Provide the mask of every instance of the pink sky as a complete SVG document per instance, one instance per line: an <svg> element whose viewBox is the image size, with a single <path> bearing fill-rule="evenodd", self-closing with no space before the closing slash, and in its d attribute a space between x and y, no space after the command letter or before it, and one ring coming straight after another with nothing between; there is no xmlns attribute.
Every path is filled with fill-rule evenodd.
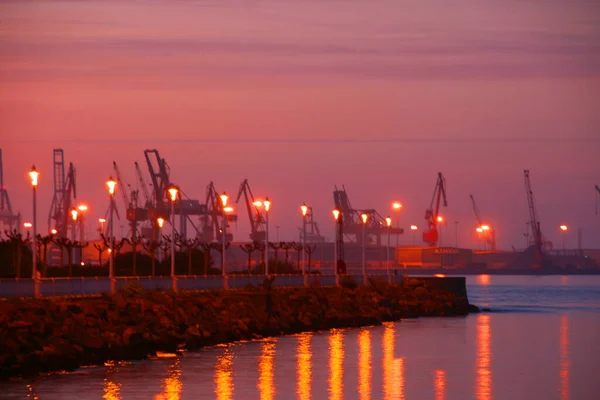
<svg viewBox="0 0 600 400"><path fill-rule="evenodd" d="M302 201L311 205L326 237L332 238L333 185L346 185L355 208L377 208L382 215L389 214L392 200L403 201L402 225L425 225L424 212L429 204L438 170L447 177L449 207L442 211L449 221L459 220L460 245L474 246L475 221L468 195L473 193L485 218L496 228L500 248L521 247L528 214L523 183L523 169L530 169L543 233L560 248L559 224L571 225L566 245L576 246L576 228L582 228L584 247L600 246L600 216L595 216L594 184L600 184L600 8L593 2L553 1L526 2L398 1L301 1L224 2L180 1L0 1L0 143L4 159L4 179L14 208L31 219L31 196L25 173L33 162L41 172L38 215L44 230L52 194L52 148L64 148L66 160L75 163L78 175L78 199L89 204L95 220L108 207L104 183L116 160L129 183L134 183L133 160L143 162L143 149L156 147L171 166L173 180L194 197L203 199L206 185L212 179L220 191L236 194L240 182L247 177L257 197L266 194L274 201L271 226L280 225L281 239L296 239ZM237 240L246 240L249 229L243 210L235 234ZM454 226L442 233L444 244L454 244ZM413 243L410 234L401 243Z"/></svg>

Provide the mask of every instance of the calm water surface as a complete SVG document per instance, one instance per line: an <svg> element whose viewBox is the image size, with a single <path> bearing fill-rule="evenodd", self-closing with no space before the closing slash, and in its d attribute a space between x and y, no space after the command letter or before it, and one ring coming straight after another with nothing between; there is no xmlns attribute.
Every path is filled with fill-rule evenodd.
<svg viewBox="0 0 600 400"><path fill-rule="evenodd" d="M5 384L0 397L10 399L26 398L53 399L224 399L476 399L596 399L600 389L597 368L600 355L600 276L582 276L493 276L481 275L467 278L471 303L491 308L491 312L460 318L423 318L371 327L302 334L207 348L181 356L83 369L73 373Z"/></svg>

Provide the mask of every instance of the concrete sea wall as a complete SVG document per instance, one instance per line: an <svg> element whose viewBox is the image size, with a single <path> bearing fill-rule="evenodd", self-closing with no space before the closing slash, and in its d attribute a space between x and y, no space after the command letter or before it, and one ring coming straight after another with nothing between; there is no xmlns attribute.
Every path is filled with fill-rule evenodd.
<svg viewBox="0 0 600 400"><path fill-rule="evenodd" d="M241 290L185 291L177 293L166 291L147 291L135 284L119 290L114 296L105 294L95 298L63 299L57 298L28 299L18 298L0 301L0 378L35 375L40 373L63 370L73 370L81 366L100 364L110 360L142 359L157 352L175 352L181 349L193 350L199 347L219 343L306 331L377 324L388 321L425 316L461 316L478 310L468 303L464 278L406 278L403 282L390 284L381 279L371 279L368 285L360 286L350 279L343 280L341 287L313 285L309 287L280 288L267 281L258 287L249 285Z"/></svg>

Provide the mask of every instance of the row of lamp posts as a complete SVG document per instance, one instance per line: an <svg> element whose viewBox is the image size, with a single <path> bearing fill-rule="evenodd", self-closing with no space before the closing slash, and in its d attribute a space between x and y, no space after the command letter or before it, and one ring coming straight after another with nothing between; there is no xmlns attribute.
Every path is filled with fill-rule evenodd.
<svg viewBox="0 0 600 400"><path fill-rule="evenodd" d="M116 291L116 282L114 272L114 199L117 183L111 176L106 183L108 188L110 202L109 227L109 277L111 294ZM39 279L37 275L36 235L37 235L36 191L38 183L39 173L34 165L29 173L33 191L33 259L32 278L34 282L35 297L39 297ZM228 195L224 193L220 196L222 207L222 253L221 262L222 276L226 279L226 234L227 220L226 213L232 209L227 207ZM264 201L256 201L252 204L258 208L264 208L265 212L265 275L269 276L269 258L268 254L269 228L269 212L272 204L267 196ZM334 219L336 224L336 231L334 247L334 271L337 284L338 280L340 262L337 245L342 238L338 238L338 225L342 225L342 213L338 210L333 210ZM362 234L362 273L366 284L366 226L368 219L368 215L363 213L361 219L363 223ZM171 224L174 230L175 222L175 203L179 194L179 189L173 186L167 189L171 203ZM177 291L175 269L175 241L171 240L171 268L172 290ZM308 214L309 208L306 204L302 204L301 209L303 220L302 243L304 249L306 246L306 218ZM392 223L391 217L385 218L388 229L387 263L388 281L390 277L390 255L389 251L390 243L390 230ZM306 256L303 250L302 257L302 273L306 286ZM393 208L398 210L402 207L400 203L394 203ZM165 220L159 217L158 222L161 229ZM77 211L74 210L73 219L77 218ZM79 209L79 211L86 211L87 207ZM106 222L101 219L101 223Z"/></svg>

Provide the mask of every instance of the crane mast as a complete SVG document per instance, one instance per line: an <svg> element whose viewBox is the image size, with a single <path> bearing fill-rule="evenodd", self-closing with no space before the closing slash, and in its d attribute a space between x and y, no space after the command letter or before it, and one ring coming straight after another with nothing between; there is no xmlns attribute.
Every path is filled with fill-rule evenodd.
<svg viewBox="0 0 600 400"><path fill-rule="evenodd" d="M16 228L20 233L21 223L21 215L19 214L14 215L11 205L7 190L4 186L3 181L2 153L2 149L0 149L0 221L9 225L11 231Z"/></svg>
<svg viewBox="0 0 600 400"><path fill-rule="evenodd" d="M446 186L445 179L440 171L438 172L438 176L432 199L430 206L425 212L425 216L428 226L428 230L423 233L423 241L427 243L431 246L437 246L439 235L437 228L440 204L442 199L444 207L447 207L446 190Z"/></svg>
<svg viewBox="0 0 600 400"><path fill-rule="evenodd" d="M152 200L148 187L138 163L137 162L133 163L135 164L136 173L140 187L141 188L145 203L144 204L144 208L148 208L152 207Z"/></svg>
<svg viewBox="0 0 600 400"><path fill-rule="evenodd" d="M240 186L236 200L236 204L238 204L243 194L251 227L251 231L250 238L254 241L264 241L266 236L264 227L265 221L264 217L257 207L253 204L255 201L247 179L245 179L240 185Z"/></svg>
<svg viewBox="0 0 600 400"><path fill-rule="evenodd" d="M525 187L528 204L530 219L529 225L533 235L533 241L536 251L536 261L538 266L541 266L543 254L543 240L539 222L536 213L533 194L531 186L529 174L529 170L524 170Z"/></svg>

